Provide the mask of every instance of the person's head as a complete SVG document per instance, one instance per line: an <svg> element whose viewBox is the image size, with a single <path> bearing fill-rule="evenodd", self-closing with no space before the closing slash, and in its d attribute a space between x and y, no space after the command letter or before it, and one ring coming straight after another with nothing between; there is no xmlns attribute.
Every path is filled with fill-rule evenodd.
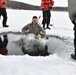
<svg viewBox="0 0 76 75"><path fill-rule="evenodd" d="M32 21L32 22L35 26L38 22L38 20L37 16L33 16Z"/></svg>

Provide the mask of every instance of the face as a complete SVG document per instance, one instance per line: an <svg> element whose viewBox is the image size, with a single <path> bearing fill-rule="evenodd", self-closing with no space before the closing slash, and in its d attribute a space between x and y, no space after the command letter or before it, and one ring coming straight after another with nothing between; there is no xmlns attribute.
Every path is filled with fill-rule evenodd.
<svg viewBox="0 0 76 75"><path fill-rule="evenodd" d="M38 19L37 18L33 18L32 21L35 26L38 22Z"/></svg>

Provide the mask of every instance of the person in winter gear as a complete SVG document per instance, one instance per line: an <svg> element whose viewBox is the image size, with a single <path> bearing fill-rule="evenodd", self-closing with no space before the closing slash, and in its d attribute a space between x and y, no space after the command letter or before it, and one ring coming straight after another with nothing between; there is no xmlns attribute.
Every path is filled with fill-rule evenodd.
<svg viewBox="0 0 76 75"><path fill-rule="evenodd" d="M54 7L54 1L52 0L41 0L41 6L43 13L43 18L42 25L43 23L43 28L46 29L45 26L46 23L47 25L47 29L51 29L49 27L51 14L50 12L50 8L51 10L53 5Z"/></svg>
<svg viewBox="0 0 76 75"><path fill-rule="evenodd" d="M32 33L36 35L40 34L41 36L45 36L45 34L46 34L44 30L38 23L38 21L37 16L33 16L32 21L32 23L27 24L24 28L23 26L22 32L26 34L29 33L27 34Z"/></svg>
<svg viewBox="0 0 76 75"><path fill-rule="evenodd" d="M40 36L45 37L46 34L44 30L38 23L38 21L37 16L33 16L32 21L33 22L28 24L24 27L23 27L22 31L24 35L25 33L27 37L22 38L21 40L22 44L22 50L24 54L28 54L32 56L39 56L37 55L45 56L50 54L47 52L47 45L43 43L43 41L38 39L40 38L39 35L42 35ZM27 36L27 34L28 34L28 35Z"/></svg>
<svg viewBox="0 0 76 75"><path fill-rule="evenodd" d="M6 25L7 20L7 16L6 7L6 0L0 0L0 17L3 16L3 23L2 21L3 27L8 27L8 25Z"/></svg>
<svg viewBox="0 0 76 75"><path fill-rule="evenodd" d="M3 42L0 36L0 54L4 55L8 55L8 51L6 47L7 47L8 41L7 35L2 36L4 37L4 41Z"/></svg>
<svg viewBox="0 0 76 75"><path fill-rule="evenodd" d="M73 55L72 53L71 56L73 59L76 59L76 0L68 0L68 7L69 13L69 17L71 21L74 25L74 46L75 50Z"/></svg>

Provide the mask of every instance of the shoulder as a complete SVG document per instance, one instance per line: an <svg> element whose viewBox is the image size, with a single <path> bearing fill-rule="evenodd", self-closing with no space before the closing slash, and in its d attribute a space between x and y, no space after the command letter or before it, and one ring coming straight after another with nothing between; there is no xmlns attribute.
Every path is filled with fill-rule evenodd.
<svg viewBox="0 0 76 75"><path fill-rule="evenodd" d="M37 24L38 27L42 28L40 24Z"/></svg>
<svg viewBox="0 0 76 75"><path fill-rule="evenodd" d="M31 26L32 24L33 23L29 23L25 26Z"/></svg>
<svg viewBox="0 0 76 75"><path fill-rule="evenodd" d="M40 27L40 24L36 23L38 24L36 25Z"/></svg>

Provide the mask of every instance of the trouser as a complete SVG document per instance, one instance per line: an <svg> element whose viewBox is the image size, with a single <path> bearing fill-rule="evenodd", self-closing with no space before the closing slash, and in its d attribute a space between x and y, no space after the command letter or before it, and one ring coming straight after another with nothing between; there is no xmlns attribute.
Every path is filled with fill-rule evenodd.
<svg viewBox="0 0 76 75"><path fill-rule="evenodd" d="M7 15L6 8L0 8L0 16L3 16L3 21L2 22L3 26L6 26L7 19Z"/></svg>
<svg viewBox="0 0 76 75"><path fill-rule="evenodd" d="M74 36L74 42L75 52L74 50L76 56L76 31L75 29Z"/></svg>
<svg viewBox="0 0 76 75"><path fill-rule="evenodd" d="M51 10L45 10L47 11L43 11L43 18L42 25L43 23L43 28L45 28L45 24L47 24L47 27L49 27L51 14L50 11Z"/></svg>
<svg viewBox="0 0 76 75"><path fill-rule="evenodd" d="M72 22L74 25L74 47L75 49L74 52L76 56L76 25L75 21L72 21Z"/></svg>

